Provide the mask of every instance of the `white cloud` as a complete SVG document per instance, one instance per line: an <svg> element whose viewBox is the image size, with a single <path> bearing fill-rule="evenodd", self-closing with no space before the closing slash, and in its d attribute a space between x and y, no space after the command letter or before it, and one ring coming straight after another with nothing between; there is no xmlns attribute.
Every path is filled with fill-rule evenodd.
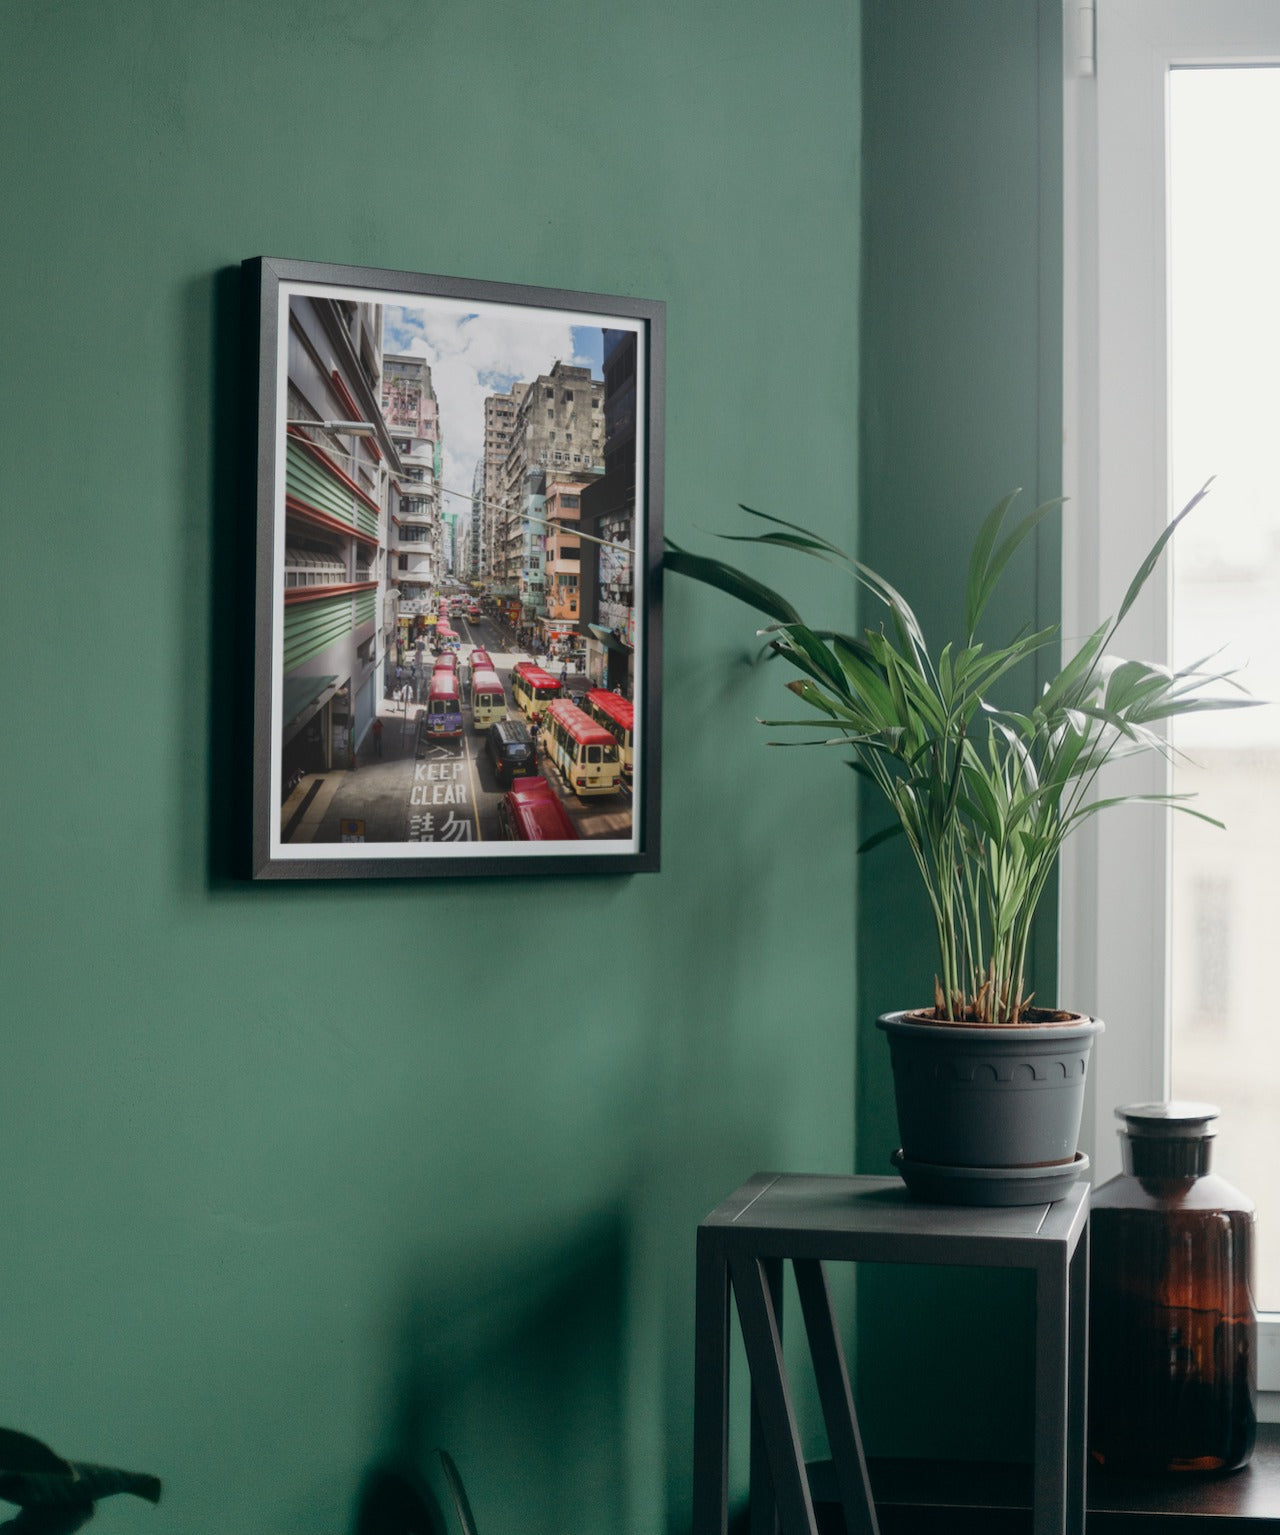
<svg viewBox="0 0 1280 1535"><path fill-rule="evenodd" d="M556 360L587 363L575 357L572 320L551 318L544 312L505 306L481 306L446 300L427 300L417 306L387 306L384 317L385 349L423 357L430 365L439 408L442 441L442 488L470 496L475 466L483 451L484 420L483 403L487 396L508 389L514 380L529 380L549 371ZM455 497L445 496L444 509L460 513L464 503Z"/></svg>

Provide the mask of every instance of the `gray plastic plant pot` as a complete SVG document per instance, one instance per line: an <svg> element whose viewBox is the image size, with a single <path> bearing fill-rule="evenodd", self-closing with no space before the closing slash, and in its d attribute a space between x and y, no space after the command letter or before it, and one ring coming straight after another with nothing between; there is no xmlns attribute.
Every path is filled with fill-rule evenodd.
<svg viewBox="0 0 1280 1535"><path fill-rule="evenodd" d="M904 1011L881 1016L877 1022L889 1041L900 1137L899 1170L922 1166L990 1171L1005 1169L1057 1169L1063 1193L1077 1175L1076 1155L1087 1070L1094 1037L1105 1027L1101 1021L1078 1014L1064 1021L1003 1026L979 1026L919 1021ZM984 1180L965 1177L968 1203ZM1026 1178L1027 1193L1044 1185ZM1005 1196L990 1202L1011 1202Z"/></svg>

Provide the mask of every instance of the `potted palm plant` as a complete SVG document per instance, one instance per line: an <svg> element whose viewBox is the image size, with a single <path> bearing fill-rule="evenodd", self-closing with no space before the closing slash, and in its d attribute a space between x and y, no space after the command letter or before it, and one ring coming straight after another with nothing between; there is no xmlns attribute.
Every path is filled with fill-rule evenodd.
<svg viewBox="0 0 1280 1535"><path fill-rule="evenodd" d="M1092 816L1119 803L1147 800L1210 820L1172 794L1098 796L1097 776L1108 763L1135 752L1169 752L1164 723L1177 715L1249 704L1230 675L1203 662L1179 671L1111 655L1110 641L1154 570L1176 528L1204 496L1207 485L1172 519L1136 572L1115 615L1098 624L1025 713L998 702L1000 681L1058 639L1056 626L991 645L979 638L980 622L1017 547L1061 501L1051 501L1011 520L1012 492L983 520L966 573L963 636L931 651L911 605L886 580L824 538L796 524L743 507L765 530L730 537L767 548L797 551L839 565L880 604L880 622L855 635L810 627L786 598L731 564L691 553L668 541L665 567L739 597L773 621L758 633L800 674L785 685L809 710L804 717L761 721L776 730L809 732L798 744L844 748L855 771L875 785L891 813L888 824L862 841L861 853L895 836L905 837L933 914L937 959L931 1001L878 1019L889 1040L901 1145L892 1158L912 1191L924 1198L968 1204L1032 1203L1061 1196L1088 1164L1077 1148L1087 1062L1100 1020L1035 1003L1028 991L1027 954L1033 923L1066 838Z"/></svg>

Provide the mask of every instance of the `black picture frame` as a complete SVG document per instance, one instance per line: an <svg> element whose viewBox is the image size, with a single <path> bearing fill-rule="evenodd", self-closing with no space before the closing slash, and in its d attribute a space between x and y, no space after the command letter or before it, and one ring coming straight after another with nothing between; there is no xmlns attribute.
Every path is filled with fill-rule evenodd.
<svg viewBox="0 0 1280 1535"><path fill-rule="evenodd" d="M646 872L659 868L664 305L661 301L259 256L242 264L249 319L257 324L253 368L257 526L251 875L264 880ZM493 736L500 707L513 722L497 733L515 738L513 764ZM471 684L483 674L486 651L504 698ZM549 654L550 688L528 667ZM501 783L498 766L529 775Z"/></svg>

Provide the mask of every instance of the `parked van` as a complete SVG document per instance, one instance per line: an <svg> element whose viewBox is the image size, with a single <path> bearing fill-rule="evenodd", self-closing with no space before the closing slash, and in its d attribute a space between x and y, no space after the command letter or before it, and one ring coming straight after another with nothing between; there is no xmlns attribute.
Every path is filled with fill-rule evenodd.
<svg viewBox="0 0 1280 1535"><path fill-rule="evenodd" d="M537 773L532 740L529 730L523 719L511 718L494 722L486 733L486 749L499 784L511 785L517 777L533 776Z"/></svg>

